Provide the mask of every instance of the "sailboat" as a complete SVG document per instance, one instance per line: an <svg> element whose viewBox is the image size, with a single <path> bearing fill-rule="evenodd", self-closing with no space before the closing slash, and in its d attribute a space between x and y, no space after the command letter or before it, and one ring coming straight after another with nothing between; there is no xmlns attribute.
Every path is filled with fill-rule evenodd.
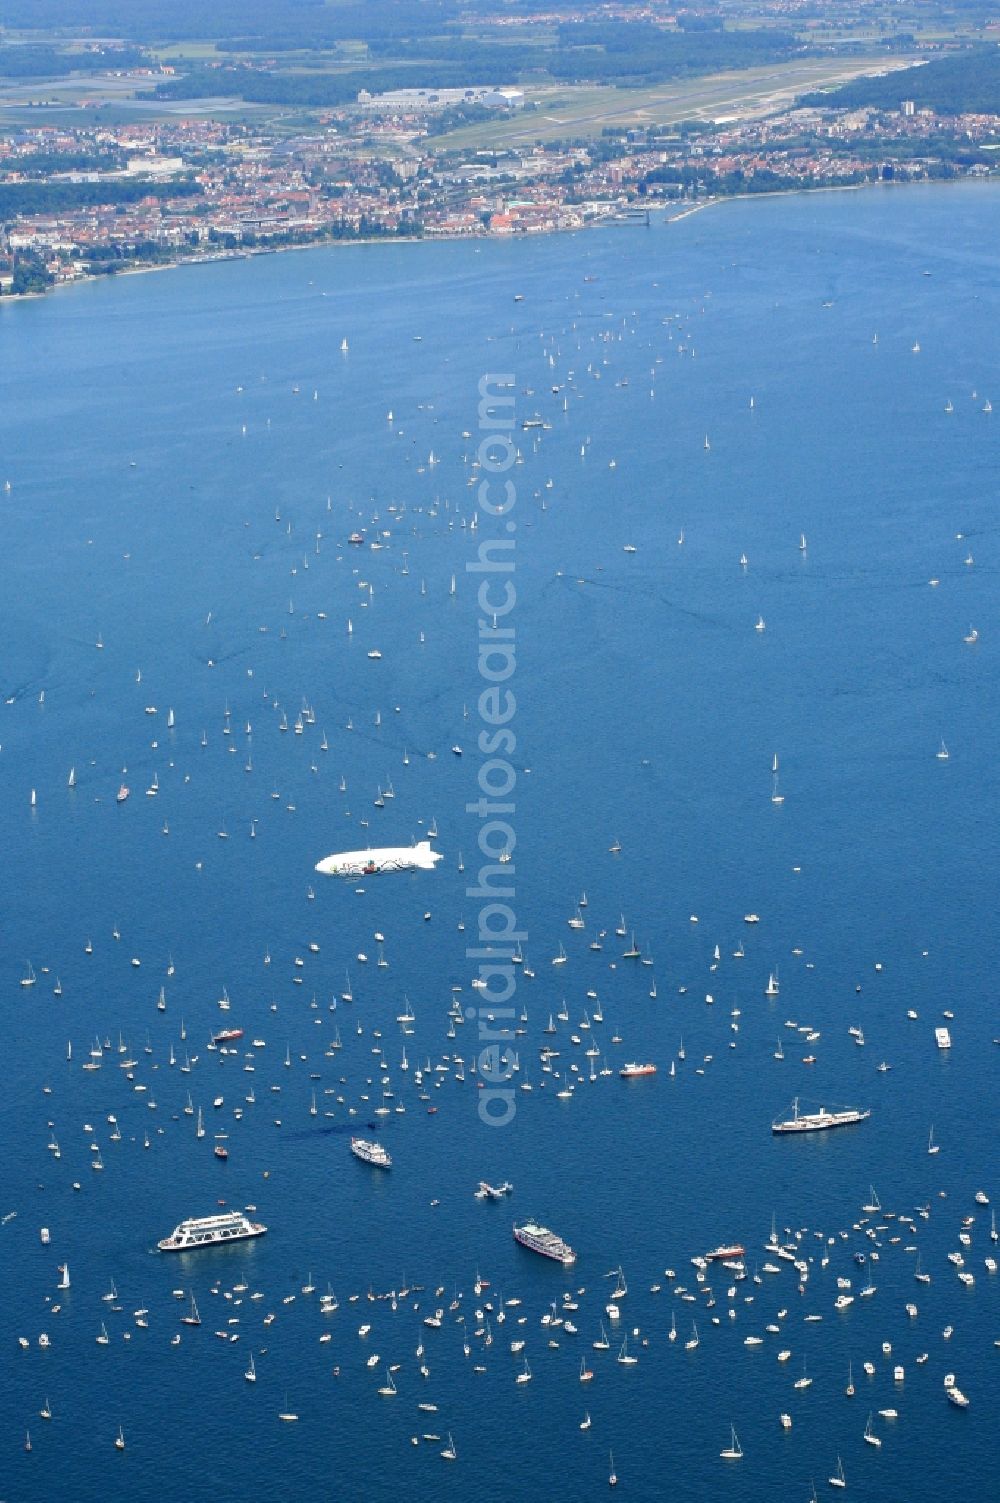
<svg viewBox="0 0 1000 1503"><path fill-rule="evenodd" d="M192 1291L189 1313L179 1318L181 1323L192 1326L199 1326L201 1323L201 1319L193 1292Z"/></svg>
<svg viewBox="0 0 1000 1503"><path fill-rule="evenodd" d="M743 1453L734 1426L731 1425L731 1442L729 1446L720 1451L720 1457L727 1459L742 1459Z"/></svg>
<svg viewBox="0 0 1000 1503"><path fill-rule="evenodd" d="M929 1131L929 1135L927 1152L931 1155L937 1154L939 1151L939 1146L934 1142L933 1131L933 1124Z"/></svg>
<svg viewBox="0 0 1000 1503"><path fill-rule="evenodd" d="M862 1206L862 1210L868 1213L873 1214L880 1212L882 1208L874 1186L870 1184L870 1197L868 1202Z"/></svg>
<svg viewBox="0 0 1000 1503"><path fill-rule="evenodd" d="M613 1452L609 1452L609 1485L613 1487L617 1485L618 1478L614 1467Z"/></svg>
<svg viewBox="0 0 1000 1503"><path fill-rule="evenodd" d="M872 1430L873 1414L869 1412L863 1436L863 1439L869 1444L876 1447L880 1447L882 1442L880 1437L876 1436Z"/></svg>
<svg viewBox="0 0 1000 1503"><path fill-rule="evenodd" d="M117 1436L114 1443L117 1450L122 1451L125 1449L125 1440L122 1427L120 1424Z"/></svg>
<svg viewBox="0 0 1000 1503"><path fill-rule="evenodd" d="M948 760L950 755L945 742L942 738L938 752L936 754L936 758L939 760Z"/></svg>
<svg viewBox="0 0 1000 1503"><path fill-rule="evenodd" d="M67 786L71 789L76 787L76 778L75 767L71 767L68 778Z"/></svg>
<svg viewBox="0 0 1000 1503"><path fill-rule="evenodd" d="M846 1488L846 1479L844 1473L843 1464L839 1454L837 1460L837 1470L836 1474L828 1479L831 1486L842 1488Z"/></svg>
<svg viewBox="0 0 1000 1503"><path fill-rule="evenodd" d="M442 1458L449 1461L453 1461L457 1459L457 1451L450 1430L448 1433L448 1444L440 1453Z"/></svg>

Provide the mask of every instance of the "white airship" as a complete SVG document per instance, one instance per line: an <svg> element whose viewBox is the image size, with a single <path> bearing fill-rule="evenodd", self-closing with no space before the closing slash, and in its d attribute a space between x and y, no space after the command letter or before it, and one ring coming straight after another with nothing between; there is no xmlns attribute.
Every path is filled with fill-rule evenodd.
<svg viewBox="0 0 1000 1503"><path fill-rule="evenodd" d="M373 848L364 850L335 853L318 862L315 867L316 872L325 875L351 877L376 874L384 872L412 870L433 870L436 862L442 859L441 853L432 849L428 839L405 847Z"/></svg>

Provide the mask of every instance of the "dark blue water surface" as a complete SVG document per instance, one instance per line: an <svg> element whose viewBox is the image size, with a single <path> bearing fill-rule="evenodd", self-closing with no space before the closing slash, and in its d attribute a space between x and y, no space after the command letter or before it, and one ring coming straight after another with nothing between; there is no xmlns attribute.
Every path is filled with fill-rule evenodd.
<svg viewBox="0 0 1000 1503"><path fill-rule="evenodd" d="M610 1451L627 1497L805 1501L842 1460L852 1497L922 1503L987 1491L1000 1331L989 1217L973 1192L998 1193L994 933L998 874L997 503L1000 343L1000 193L986 185L730 203L672 224L519 243L339 248L106 281L0 309L2 641L0 648L0 976L5 1014L0 1247L0 1496L13 1500L292 1499L593 1499L606 1493ZM501 1131L480 1122L475 1018L449 1032L449 1007L474 1008L477 842L479 577L465 572L484 540L515 539L516 639L512 882L526 965L517 974L516 1117ZM478 383L487 371L514 377L516 532L477 511ZM316 877L314 862L340 848L407 844L437 822L438 870L350 883ZM176 1259L152 1250L183 1216L208 1214L218 1201L256 1207L269 1232L255 1243ZM793 1099L872 1108L864 1125L796 1140L770 1134ZM510 1222L533 1214L578 1250L572 1272L518 1249ZM696 1278L690 1257L732 1239L746 1244L748 1279ZM369 1122L394 1155L389 1175L353 1160L347 1134ZM811 1270L763 1273L772 1212ZM619 1263L630 1287L605 1353L594 1342ZM575 1335L539 1320L566 1290L578 1290ZM862 1212L874 1183L884 1211L930 1210L913 1230ZM503 1205L473 1199L480 1178L514 1182ZM626 1084L616 1073L628 1059L656 1061L657 1076ZM213 1029L246 1030L233 1054L206 1049ZM877 1291L837 1312L838 1277ZM175 1290L196 1293L205 1323L188 1329ZM621 958L620 915L652 966ZM948 1372L972 1400L964 1413L945 1401ZM956 1250L975 1282L963 1288L945 1254ZM722 1461L733 1423L746 1454ZM584 890L586 929L566 927ZM869 1409L881 1448L862 1443ZM638 1365L615 1362L626 1334Z"/></svg>

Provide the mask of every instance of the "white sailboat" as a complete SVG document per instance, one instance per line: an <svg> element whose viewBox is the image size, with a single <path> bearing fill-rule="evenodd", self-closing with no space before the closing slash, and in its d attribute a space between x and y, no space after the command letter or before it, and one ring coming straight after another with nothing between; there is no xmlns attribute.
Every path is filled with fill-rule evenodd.
<svg viewBox="0 0 1000 1503"><path fill-rule="evenodd" d="M729 1446L720 1451L720 1457L726 1459L742 1459L743 1453L735 1428L731 1424L731 1442Z"/></svg>

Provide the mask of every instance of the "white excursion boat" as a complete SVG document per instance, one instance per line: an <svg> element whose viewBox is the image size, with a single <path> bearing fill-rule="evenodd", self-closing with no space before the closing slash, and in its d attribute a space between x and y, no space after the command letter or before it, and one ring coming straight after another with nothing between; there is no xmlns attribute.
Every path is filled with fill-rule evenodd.
<svg viewBox="0 0 1000 1503"><path fill-rule="evenodd" d="M359 1137L352 1137L350 1146L353 1154L364 1162L386 1169L390 1168L392 1164L391 1156L385 1148L376 1142L365 1140Z"/></svg>
<svg viewBox="0 0 1000 1503"><path fill-rule="evenodd" d="M794 1099L792 1117L785 1120L777 1119L772 1122L772 1132L776 1134L817 1131L861 1122L870 1117L870 1109L849 1108L831 1113L823 1107L813 1113L799 1113L798 1098Z"/></svg>
<svg viewBox="0 0 1000 1503"><path fill-rule="evenodd" d="M520 1226L513 1226L513 1236L521 1246L568 1266L575 1262L576 1255L572 1248L554 1233L539 1224L529 1221Z"/></svg>
<svg viewBox="0 0 1000 1503"><path fill-rule="evenodd" d="M179 1251L259 1237L268 1229L262 1224L253 1222L242 1212L234 1211L201 1218L193 1218L182 1221L170 1236L159 1241L157 1245L161 1251Z"/></svg>

